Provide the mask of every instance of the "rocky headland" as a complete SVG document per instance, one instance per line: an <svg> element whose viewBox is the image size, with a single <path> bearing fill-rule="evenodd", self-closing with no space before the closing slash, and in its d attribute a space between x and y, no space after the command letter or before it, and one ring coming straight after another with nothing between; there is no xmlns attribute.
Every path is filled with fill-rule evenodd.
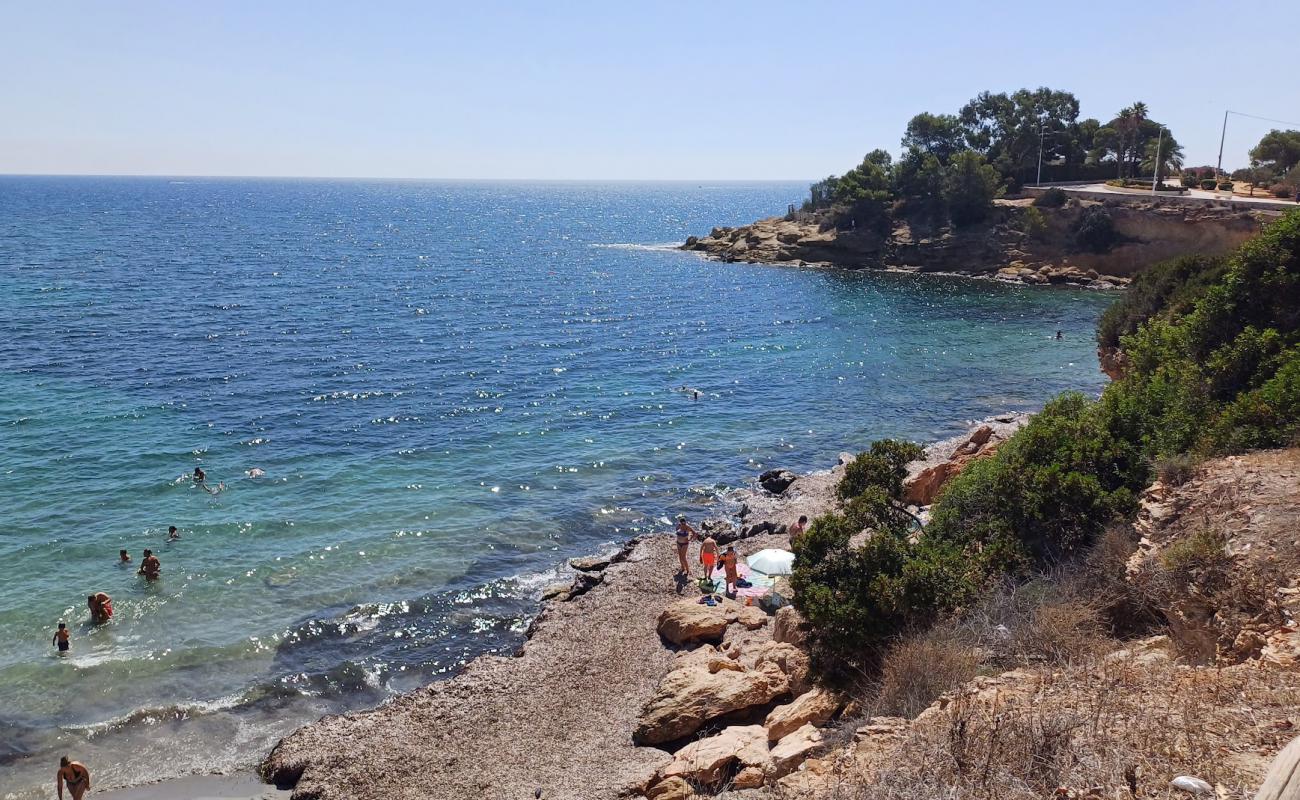
<svg viewBox="0 0 1300 800"><path fill-rule="evenodd" d="M887 269L969 275L1037 285L1068 284L1101 289L1122 287L1139 271L1153 263L1191 253L1214 255L1226 253L1257 233L1264 221L1276 217L1278 212L1210 207L1186 207L1130 198L1103 201L1073 200L1058 208L1034 206L1030 198L997 201L989 221L970 227L935 226L900 218L892 221L887 232L833 224L821 215L801 212L760 220L745 226L715 228L706 236L689 238L682 247L720 260L805 266ZM1074 247L1072 230L1085 209L1104 205L1114 223L1119 242L1101 254Z"/></svg>

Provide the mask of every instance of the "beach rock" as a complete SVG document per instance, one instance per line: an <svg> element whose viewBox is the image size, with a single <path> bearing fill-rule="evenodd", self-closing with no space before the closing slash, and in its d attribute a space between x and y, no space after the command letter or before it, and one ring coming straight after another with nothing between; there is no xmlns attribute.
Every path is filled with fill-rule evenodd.
<svg viewBox="0 0 1300 800"><path fill-rule="evenodd" d="M757 608L746 606L728 598L723 598L722 602L712 606L700 603L695 599L680 600L668 606L660 615L657 625L657 631L664 640L678 646L702 642L719 642L729 625L738 622L750 629L761 627L767 622L767 615Z"/></svg>
<svg viewBox="0 0 1300 800"><path fill-rule="evenodd" d="M1291 741L1272 761L1263 783L1255 797L1255 800L1297 800L1300 796L1300 737Z"/></svg>
<svg viewBox="0 0 1300 800"><path fill-rule="evenodd" d="M777 642L787 643L800 648L805 644L808 632L808 625L800 613L792 605L779 608L773 618L772 639Z"/></svg>
<svg viewBox="0 0 1300 800"><path fill-rule="evenodd" d="M732 712L767 704L787 693L790 688L790 677L775 660L769 659L750 667L722 655L710 644L695 650L678 654L671 669L661 682L655 694L643 708L633 736L635 744L650 745L670 742L695 733L711 720Z"/></svg>
<svg viewBox="0 0 1300 800"><path fill-rule="evenodd" d="M822 734L810 724L806 724L783 738L771 749L769 754L772 764L767 777L773 780L781 778L798 768L813 750L820 746L823 740Z"/></svg>
<svg viewBox="0 0 1300 800"><path fill-rule="evenodd" d="M969 455L973 455L979 451L991 438L994 432L992 426L984 425L979 428L961 445L952 453L952 458Z"/></svg>
<svg viewBox="0 0 1300 800"><path fill-rule="evenodd" d="M673 776L654 784L646 793L647 800L689 800L695 796L694 790L686 780L678 776Z"/></svg>
<svg viewBox="0 0 1300 800"><path fill-rule="evenodd" d="M584 572L593 572L603 570L609 566L611 562L610 557L604 556L590 556L570 559L569 564L573 569Z"/></svg>
<svg viewBox="0 0 1300 800"><path fill-rule="evenodd" d="M793 473L783 469L773 469L760 474L759 482L763 489L773 494L783 494L798 477Z"/></svg>
<svg viewBox="0 0 1300 800"><path fill-rule="evenodd" d="M738 660L748 668L757 668L765 664L774 665L788 677L790 693L801 694L809 688L810 658L803 650L786 643L767 641L756 648L743 650L737 655Z"/></svg>
<svg viewBox="0 0 1300 800"><path fill-rule="evenodd" d="M665 778L680 777L699 785L716 786L722 783L730 773L752 768L761 776L773 766L768 753L768 740L763 727L758 725L728 727L716 735L694 741L677 751L672 762L660 774Z"/></svg>
<svg viewBox="0 0 1300 800"><path fill-rule="evenodd" d="M571 584L561 583L554 583L547 586L542 590L541 597L543 601L567 596L570 590Z"/></svg>
<svg viewBox="0 0 1300 800"><path fill-rule="evenodd" d="M584 594L602 582L604 578L604 572L581 572L577 573L569 590L569 599L575 598Z"/></svg>
<svg viewBox="0 0 1300 800"><path fill-rule="evenodd" d="M921 471L921 472L905 484L903 499L906 504L920 506L927 506L933 503L942 488L953 477L960 472L964 465L954 461L945 461Z"/></svg>
<svg viewBox="0 0 1300 800"><path fill-rule="evenodd" d="M818 686L799 696L791 703L778 707L769 713L764 723L768 739L772 741L779 740L807 724L819 726L827 722L842 706L840 699L832 693Z"/></svg>

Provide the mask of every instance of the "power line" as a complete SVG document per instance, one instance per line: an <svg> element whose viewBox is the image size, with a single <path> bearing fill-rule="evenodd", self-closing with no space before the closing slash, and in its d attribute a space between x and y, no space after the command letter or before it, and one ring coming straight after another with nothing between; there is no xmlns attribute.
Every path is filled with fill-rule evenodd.
<svg viewBox="0 0 1300 800"><path fill-rule="evenodd" d="M1286 125L1292 125L1300 127L1300 122L1288 121L1262 117L1229 110L1227 113L1252 119Z"/></svg>

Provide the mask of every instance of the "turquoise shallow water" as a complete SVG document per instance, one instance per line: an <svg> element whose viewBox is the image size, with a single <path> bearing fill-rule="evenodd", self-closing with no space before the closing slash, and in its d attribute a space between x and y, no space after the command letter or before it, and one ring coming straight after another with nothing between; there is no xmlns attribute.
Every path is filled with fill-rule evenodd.
<svg viewBox="0 0 1300 800"><path fill-rule="evenodd" d="M47 791L49 759L65 748L95 760L106 785L247 762L289 728L323 713L371 703L444 674L478 653L516 643L538 590L561 560L650 529L678 509L698 514L714 496L768 466L826 467L838 452L889 434L927 441L956 432L963 420L1037 406L1061 389L1099 389L1091 332L1108 295L931 276L845 273L708 262L664 246L710 229L780 212L804 192L801 184L545 184L0 177L0 564L0 728L0 788L19 796ZM115 563L118 548L159 552L164 578L149 585ZM95 590L115 596L115 620L93 631L85 622L84 596ZM71 656L58 659L47 645L60 618L74 629ZM186 479L197 464L226 489L212 496ZM182 541L164 544L168 524L180 527ZM698 402L673 389L699 387Z"/></svg>

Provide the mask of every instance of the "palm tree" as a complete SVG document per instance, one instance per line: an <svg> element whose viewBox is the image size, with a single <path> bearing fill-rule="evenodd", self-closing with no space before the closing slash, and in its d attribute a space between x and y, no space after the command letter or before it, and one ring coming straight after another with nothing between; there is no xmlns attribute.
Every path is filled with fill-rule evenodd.
<svg viewBox="0 0 1300 800"><path fill-rule="evenodd" d="M1147 142L1140 168L1143 172L1150 171L1157 179L1160 174L1168 174L1181 168L1183 164L1183 149L1166 130L1161 141L1161 137ZM1156 163L1156 153L1159 149L1159 164Z"/></svg>
<svg viewBox="0 0 1300 800"><path fill-rule="evenodd" d="M1135 116L1135 110L1132 106L1123 108L1118 114L1115 126L1119 133L1119 139L1116 156L1119 167L1118 177L1123 180L1126 163L1128 161L1129 139L1134 137L1136 127Z"/></svg>

